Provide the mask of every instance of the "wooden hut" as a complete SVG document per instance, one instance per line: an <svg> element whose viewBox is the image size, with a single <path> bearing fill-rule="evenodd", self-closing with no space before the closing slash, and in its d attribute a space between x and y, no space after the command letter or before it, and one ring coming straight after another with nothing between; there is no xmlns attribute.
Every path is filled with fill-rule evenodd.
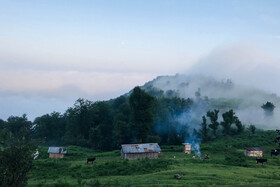
<svg viewBox="0 0 280 187"><path fill-rule="evenodd" d="M263 149L262 149L258 147L246 147L248 148L244 148L244 152L245 156L258 157L262 157L263 155Z"/></svg>
<svg viewBox="0 0 280 187"><path fill-rule="evenodd" d="M67 154L67 148L61 147L49 147L48 152L49 154L49 158L57 158L55 159L59 158L62 159L60 158L64 158L65 154Z"/></svg>
<svg viewBox="0 0 280 187"><path fill-rule="evenodd" d="M186 154L191 154L191 144L189 143L183 143L181 144L185 147L183 147L183 152Z"/></svg>
<svg viewBox="0 0 280 187"><path fill-rule="evenodd" d="M146 144L125 144L120 147L122 147L121 152L121 157L124 159L130 159L128 160L137 159L142 159L147 158L151 159L158 158L161 151L160 146L156 143L148 143Z"/></svg>

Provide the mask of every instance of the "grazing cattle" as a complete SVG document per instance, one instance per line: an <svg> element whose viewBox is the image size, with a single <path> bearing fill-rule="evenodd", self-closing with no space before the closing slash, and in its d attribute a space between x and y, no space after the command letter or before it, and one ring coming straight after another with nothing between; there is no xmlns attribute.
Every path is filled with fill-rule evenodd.
<svg viewBox="0 0 280 187"><path fill-rule="evenodd" d="M88 158L87 161L87 165L90 161L92 163L96 160L95 156L94 158Z"/></svg>
<svg viewBox="0 0 280 187"><path fill-rule="evenodd" d="M276 131L279 135L280 134L280 130L278 129L276 129Z"/></svg>
<svg viewBox="0 0 280 187"><path fill-rule="evenodd" d="M263 158L257 158L256 161L257 165L258 163L262 163L263 166L263 163L267 162L267 159Z"/></svg>
<svg viewBox="0 0 280 187"><path fill-rule="evenodd" d="M271 158L272 156L273 155L278 156L280 153L280 149L273 149L275 150L271 150Z"/></svg>

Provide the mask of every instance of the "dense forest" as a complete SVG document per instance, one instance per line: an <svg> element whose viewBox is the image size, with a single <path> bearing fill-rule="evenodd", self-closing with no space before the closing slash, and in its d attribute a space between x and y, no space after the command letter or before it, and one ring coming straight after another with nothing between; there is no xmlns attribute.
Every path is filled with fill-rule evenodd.
<svg viewBox="0 0 280 187"><path fill-rule="evenodd" d="M193 99L186 99L177 97L174 91L168 91L165 95L161 90L151 89L147 92L143 90L139 87L135 87L129 94L121 96L113 100L93 102L85 99L78 99L73 106L67 109L63 114L56 112L38 117L32 122L28 121L26 115L19 117L12 116L5 121L0 120L0 128L6 127L12 132L16 132L20 127L22 123L28 123L32 130L32 138L40 141L42 145L50 145L54 146L67 145L76 145L104 151L109 150L119 149L121 144L152 142L157 142L163 145L178 145L185 141L189 136L198 136L203 141L211 140L221 136L239 134L244 130L244 127L232 109L222 114L223 121L218 121L218 110L208 111L201 119L202 113L198 121L192 120L193 110L197 110L197 106L207 105L207 100L199 98L199 92L195 93L197 98Z"/></svg>

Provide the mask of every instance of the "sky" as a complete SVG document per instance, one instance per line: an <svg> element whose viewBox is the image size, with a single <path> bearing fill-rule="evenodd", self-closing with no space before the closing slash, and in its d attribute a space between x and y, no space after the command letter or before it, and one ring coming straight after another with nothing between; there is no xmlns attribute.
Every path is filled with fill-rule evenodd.
<svg viewBox="0 0 280 187"><path fill-rule="evenodd" d="M111 99L127 92L137 85L142 85L160 75L173 75L177 73L213 75L219 79L230 78L238 83L252 85L280 95L279 79L280 63L280 0L274 0L132 0L81 0L77 1L69 0L0 0L0 118L5 120L12 115L21 115L25 113L31 121L36 117L55 111L62 112L73 105L78 98L84 98L94 101Z"/></svg>

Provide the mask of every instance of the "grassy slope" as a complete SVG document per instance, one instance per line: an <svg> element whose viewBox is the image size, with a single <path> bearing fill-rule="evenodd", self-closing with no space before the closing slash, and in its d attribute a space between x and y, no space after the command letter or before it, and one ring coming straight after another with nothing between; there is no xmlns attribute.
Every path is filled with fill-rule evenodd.
<svg viewBox="0 0 280 187"><path fill-rule="evenodd" d="M192 159L192 155L183 155L181 146L175 146L172 151L169 146L162 146L163 153L160 159L152 160L139 160L127 161L120 159L120 151L104 152L95 152L89 149L73 146L69 146L69 155L64 160L54 160L48 158L46 147L40 147L40 158L35 160L34 167L30 174L29 186L106 186L205 186L214 186L218 185L239 186L280 186L280 157L270 157L269 150L276 147L271 141L275 136L275 132L271 131L259 132L254 135L245 134L241 136L233 138L228 137L221 140L201 145L202 154L208 153L211 159L207 160ZM268 163L263 165L255 163L255 158L243 157L243 146L261 146L267 150L264 157L268 159ZM86 164L87 157L97 157L95 164ZM181 180L176 180L173 176L177 173L182 176Z"/></svg>

